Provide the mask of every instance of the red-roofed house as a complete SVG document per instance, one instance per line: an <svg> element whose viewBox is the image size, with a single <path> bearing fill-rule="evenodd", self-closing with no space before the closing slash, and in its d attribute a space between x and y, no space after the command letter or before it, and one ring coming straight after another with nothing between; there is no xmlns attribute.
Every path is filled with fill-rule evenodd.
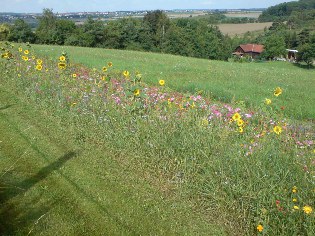
<svg viewBox="0 0 315 236"><path fill-rule="evenodd" d="M234 55L242 57L245 56L249 56L251 58L255 58L259 56L263 51L264 49L264 45L254 44L243 44L239 46L234 50L233 56Z"/></svg>

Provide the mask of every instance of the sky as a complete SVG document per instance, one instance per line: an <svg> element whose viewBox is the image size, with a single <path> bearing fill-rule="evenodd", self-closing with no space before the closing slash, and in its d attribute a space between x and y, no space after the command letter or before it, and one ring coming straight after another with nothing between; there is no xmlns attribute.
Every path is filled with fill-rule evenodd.
<svg viewBox="0 0 315 236"><path fill-rule="evenodd" d="M285 2L285 0L150 0L145 1L139 0L65 0L0 0L0 12L30 13L41 13L43 8L53 9L54 13L89 11L101 11L99 12L107 11L140 10L152 10L159 9L163 10L182 9L228 9L251 8L264 8ZM286 0L287 1L287 2L292 0Z"/></svg>

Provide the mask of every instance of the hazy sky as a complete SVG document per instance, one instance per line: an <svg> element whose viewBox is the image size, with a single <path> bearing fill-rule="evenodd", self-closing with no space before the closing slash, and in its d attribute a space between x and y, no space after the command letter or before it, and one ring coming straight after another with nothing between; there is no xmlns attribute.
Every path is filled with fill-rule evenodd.
<svg viewBox="0 0 315 236"><path fill-rule="evenodd" d="M84 0L0 0L0 12L24 12L33 13L42 12L42 8L52 8L55 13L86 11L105 11L128 10L143 10L166 9L222 9L229 8L227 9L248 8L262 8L271 6L280 3L285 2L285 0L149 0L145 1L137 0Z"/></svg>

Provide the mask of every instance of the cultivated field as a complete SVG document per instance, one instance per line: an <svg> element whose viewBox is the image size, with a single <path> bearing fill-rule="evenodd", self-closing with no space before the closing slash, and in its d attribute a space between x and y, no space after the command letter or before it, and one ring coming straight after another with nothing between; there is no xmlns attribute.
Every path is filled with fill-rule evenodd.
<svg viewBox="0 0 315 236"><path fill-rule="evenodd" d="M303 69L287 63L233 63L203 60L161 54L73 47L14 45L3 42L0 63L1 76L0 81L0 235L245 235L315 235L315 194L314 105L314 71Z"/></svg>
<svg viewBox="0 0 315 236"><path fill-rule="evenodd" d="M266 22L264 23L255 23L237 24L222 24L218 25L218 26L220 30L223 34L227 34L231 36L236 35L241 35L247 33L245 32L260 31L264 30L264 28L269 27L272 25L272 22Z"/></svg>
<svg viewBox="0 0 315 236"><path fill-rule="evenodd" d="M228 17L234 17L238 18L240 17L257 18L261 15L262 12L256 12L258 11L253 12L247 11L249 12L243 11L241 12L230 12L226 14L224 14Z"/></svg>

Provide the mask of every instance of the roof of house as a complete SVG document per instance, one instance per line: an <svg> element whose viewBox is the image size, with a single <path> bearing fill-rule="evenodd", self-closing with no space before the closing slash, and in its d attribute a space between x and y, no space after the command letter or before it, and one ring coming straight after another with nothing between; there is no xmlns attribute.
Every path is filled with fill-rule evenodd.
<svg viewBox="0 0 315 236"><path fill-rule="evenodd" d="M238 47L241 47L244 52L249 52L262 53L264 49L264 45L254 44L243 44Z"/></svg>

